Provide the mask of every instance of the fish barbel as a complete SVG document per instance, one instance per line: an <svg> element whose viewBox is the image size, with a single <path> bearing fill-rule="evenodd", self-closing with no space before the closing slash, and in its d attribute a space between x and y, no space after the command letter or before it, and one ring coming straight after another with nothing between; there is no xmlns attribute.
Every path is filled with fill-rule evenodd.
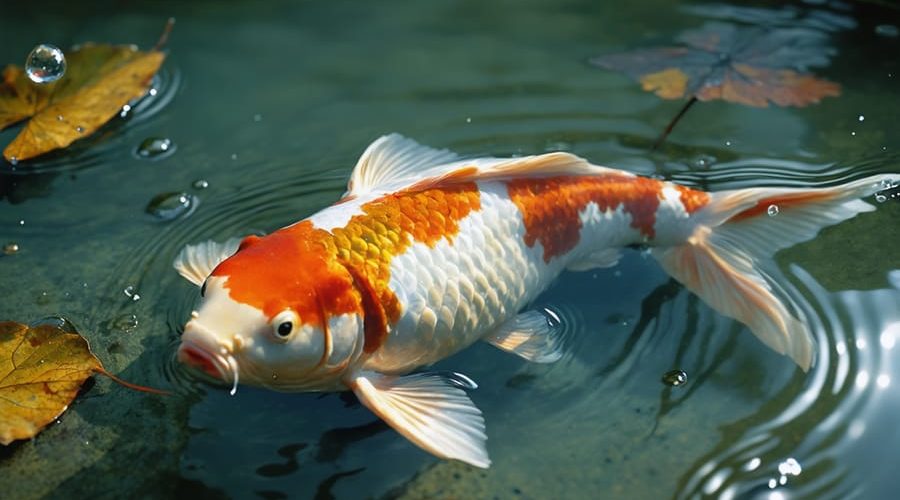
<svg viewBox="0 0 900 500"><path fill-rule="evenodd" d="M178 359L236 387L239 381L283 391L353 391L362 403L415 444L438 456L488 468L484 419L464 390L472 382L463 376L415 372L480 340L534 362L550 363L562 356L559 335L543 315L526 307L564 270L580 271L615 265L626 246L644 245L667 272L719 313L740 321L763 342L807 371L814 360L814 342L805 323L763 267L777 250L814 238L820 229L875 208L860 199L878 191L889 176L875 176L828 188L752 188L709 193L596 165L571 154L559 152L527 157L462 159L452 152L429 148L394 133L374 141L358 161L344 198L314 215L264 236L188 245L176 258L174 266L183 276L201 288L201 303L184 328Z"/></svg>

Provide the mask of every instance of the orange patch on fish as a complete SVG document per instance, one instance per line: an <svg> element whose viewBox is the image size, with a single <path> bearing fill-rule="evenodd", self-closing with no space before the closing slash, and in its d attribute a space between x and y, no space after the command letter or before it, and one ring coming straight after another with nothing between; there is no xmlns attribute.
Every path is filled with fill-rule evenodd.
<svg viewBox="0 0 900 500"><path fill-rule="evenodd" d="M679 192L681 202L685 210L688 214L692 214L709 203L709 194L703 191L694 190L680 185L675 185L675 189Z"/></svg>
<svg viewBox="0 0 900 500"><path fill-rule="evenodd" d="M754 206L736 214L730 218L729 222L734 222L758 216L769 212L769 207L774 206L781 210L788 209L796 205L805 205L811 202L822 202L834 197L835 193L825 190L821 192L805 192L775 196L759 200Z"/></svg>
<svg viewBox="0 0 900 500"><path fill-rule="evenodd" d="M399 318L403 308L389 285L391 260L417 241L432 247L443 238L451 242L459 230L459 221L473 211L480 209L480 195L475 182L464 182L445 187L435 187L421 191L390 194L361 206L362 214L353 216L346 225L329 231L314 227L311 221L302 221L263 237L248 237L242 243L238 253L221 263L213 272L213 276L228 276L225 286L233 300L261 309L269 319L288 308L297 312L304 324L313 324L325 329L329 317L350 313L362 315L366 329L365 352L373 352L387 337L387 323L394 324Z"/></svg>
<svg viewBox="0 0 900 500"><path fill-rule="evenodd" d="M621 205L632 218L631 226L650 238L655 236L654 224L660 201L662 184L656 180L623 175L609 174L604 176L590 177L566 176L560 177L519 179L507 182L508 194L522 214L526 229L525 242L530 248L538 241L542 244L544 261L548 262L554 257L566 253L579 243L582 224L578 214L591 202L596 203L601 212L612 210Z"/></svg>
<svg viewBox="0 0 900 500"><path fill-rule="evenodd" d="M401 254L414 242L420 242L432 247L443 238L451 242L459 230L458 222L472 211L480 210L480 194L474 182L456 184L446 187L437 187L420 191L391 194L362 206L363 215L354 216L345 227L333 229L333 237L338 259L359 270L375 290L390 323L397 322L402 311L398 300L388 286L390 275L389 265L393 256Z"/></svg>

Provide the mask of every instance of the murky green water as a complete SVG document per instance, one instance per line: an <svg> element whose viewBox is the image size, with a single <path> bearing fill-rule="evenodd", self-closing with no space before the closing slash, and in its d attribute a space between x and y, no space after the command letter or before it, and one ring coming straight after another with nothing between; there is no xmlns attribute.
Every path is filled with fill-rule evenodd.
<svg viewBox="0 0 900 500"><path fill-rule="evenodd" d="M50 315L66 316L81 330L110 371L137 383L174 390L169 398L136 393L99 378L60 419L36 439L0 449L0 497L149 497L182 494L252 498L452 497L457 498L650 498L712 496L751 498L889 498L900 486L895 464L900 447L897 340L900 335L900 204L893 200L778 256L785 282L794 288L819 342L819 362L808 375L761 345L741 326L714 313L635 250L616 268L563 276L537 303L562 317L570 347L564 359L551 366L530 365L485 345L474 346L437 366L466 373L481 384L471 397L486 415L493 468L486 471L437 460L411 445L347 395L280 394L243 387L235 396L187 377L172 360L180 329L197 297L169 265L185 243L270 231L313 213L339 197L357 155L378 135L393 131L470 156L529 154L563 148L599 163L715 189L757 185L818 185L879 172L898 172L900 38L876 34L876 25L900 25L899 11L862 4L787 3L745 11L714 3L655 0L631 4L616 2L177 2L19 3L0 6L0 61L21 63L34 45L45 42L64 47L90 40L151 46L169 15L178 19L154 98L72 150L29 165L0 165L0 243L17 242L19 253L0 257L0 318L28 322ZM806 109L752 108L723 103L700 103L689 112L661 151L649 153L653 140L683 103L662 101L622 76L587 65L592 55L669 42L680 32L713 19L733 23L818 23L836 51L831 66L816 72L842 84L843 94ZM183 193L195 204L178 218L163 221L145 209L161 193ZM136 152L147 138L169 138L173 150L149 160ZM686 371L688 383L672 388L660 380L672 368ZM4 145L16 131L0 133Z"/></svg>

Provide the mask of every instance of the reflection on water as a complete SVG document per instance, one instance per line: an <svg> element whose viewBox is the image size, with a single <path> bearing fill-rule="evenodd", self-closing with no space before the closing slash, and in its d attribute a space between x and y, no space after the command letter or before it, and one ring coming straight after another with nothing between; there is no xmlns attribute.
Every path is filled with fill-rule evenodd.
<svg viewBox="0 0 900 500"><path fill-rule="evenodd" d="M694 464L692 472L686 475L677 497L688 498L700 495L713 495L729 498L745 498L777 491L783 498L820 498L824 495L839 497L864 491L866 485L878 485L879 468L870 468L878 459L848 459L873 448L897 446L896 434L885 429L872 436L872 427L891 418L884 411L896 408L900 401L887 389L900 372L892 358L900 321L900 289L895 281L893 288L866 292L852 291L829 294L808 274L798 267L792 267L803 293L809 298L806 311L819 345L818 361L800 387L785 387L786 394L772 398L785 403L768 405L727 430L716 448Z"/></svg>
<svg viewBox="0 0 900 500"><path fill-rule="evenodd" d="M170 398L132 394L99 381L39 438L0 452L0 489L28 496L172 496L176 494L264 498L389 496L478 498L697 497L754 498L889 497L899 485L892 466L898 412L896 350L900 328L896 222L900 201L889 187L878 210L824 231L817 239L777 255L783 283L812 325L818 341L818 362L807 375L759 343L744 327L713 312L669 277L641 250L629 250L616 268L566 274L534 304L563 329L564 357L552 365L536 365L480 344L432 367L437 371L461 373L478 384L470 396L485 412L493 465L487 472L435 459L410 444L347 394L283 394L243 387L236 395L177 363L174 348L199 292L173 272L170 261L185 244L269 232L328 205L340 196L355 158L374 137L393 130L467 156L532 154L560 148L601 163L716 191L757 185L829 186L877 173L898 172L895 84L897 40L875 33L893 14L830 2L793 2L772 9L656 0L638 5L566 0L560 4L484 2L349 4L338 2L278 3L277 16L240 2L203 7L217 15L170 5L180 20L153 94L133 105L98 135L27 165L0 166L0 243L18 245L18 251L0 257L0 320L63 317L78 325L108 369L132 381L174 391ZM803 110L757 109L711 102L693 108L660 153L647 150L681 103L662 102L625 79L587 67L588 56L664 41L708 21L821 31L835 48L827 76L843 85L843 96ZM14 60L58 30L62 47L86 39L132 41L134 31L158 31L160 5L136 3L127 14L60 9L27 26L7 21L27 14L28 4L16 5L0 24L0 60ZM145 139L165 138L178 145L149 161L134 154ZM159 193L174 193L165 218L144 212ZM290 65L274 47L294 47Z"/></svg>

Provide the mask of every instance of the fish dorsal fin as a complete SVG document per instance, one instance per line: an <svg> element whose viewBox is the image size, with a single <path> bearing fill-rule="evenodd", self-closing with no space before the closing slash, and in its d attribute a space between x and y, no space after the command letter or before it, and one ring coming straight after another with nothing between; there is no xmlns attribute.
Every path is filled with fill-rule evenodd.
<svg viewBox="0 0 900 500"><path fill-rule="evenodd" d="M407 179L411 181L420 173L428 168L458 160L458 155L448 150L439 150L422 145L397 133L393 133L379 138L369 145L359 159L348 183L348 195L358 195L366 193L389 184L393 185Z"/></svg>
<svg viewBox="0 0 900 500"><path fill-rule="evenodd" d="M490 157L462 160L452 151L433 149L397 134L391 134L379 138L368 147L359 160L348 184L348 196L356 196L376 191L388 192L397 190L418 191L463 182L510 179L524 177L544 177L568 175L595 175L612 174L630 176L634 174L591 164L587 160L567 152L555 152L538 155L513 158L496 158Z"/></svg>
<svg viewBox="0 0 900 500"><path fill-rule="evenodd" d="M210 240L194 245L186 245L176 257L172 266L186 279L197 286L201 286L217 265L238 251L241 238L232 238L223 243L220 243Z"/></svg>

